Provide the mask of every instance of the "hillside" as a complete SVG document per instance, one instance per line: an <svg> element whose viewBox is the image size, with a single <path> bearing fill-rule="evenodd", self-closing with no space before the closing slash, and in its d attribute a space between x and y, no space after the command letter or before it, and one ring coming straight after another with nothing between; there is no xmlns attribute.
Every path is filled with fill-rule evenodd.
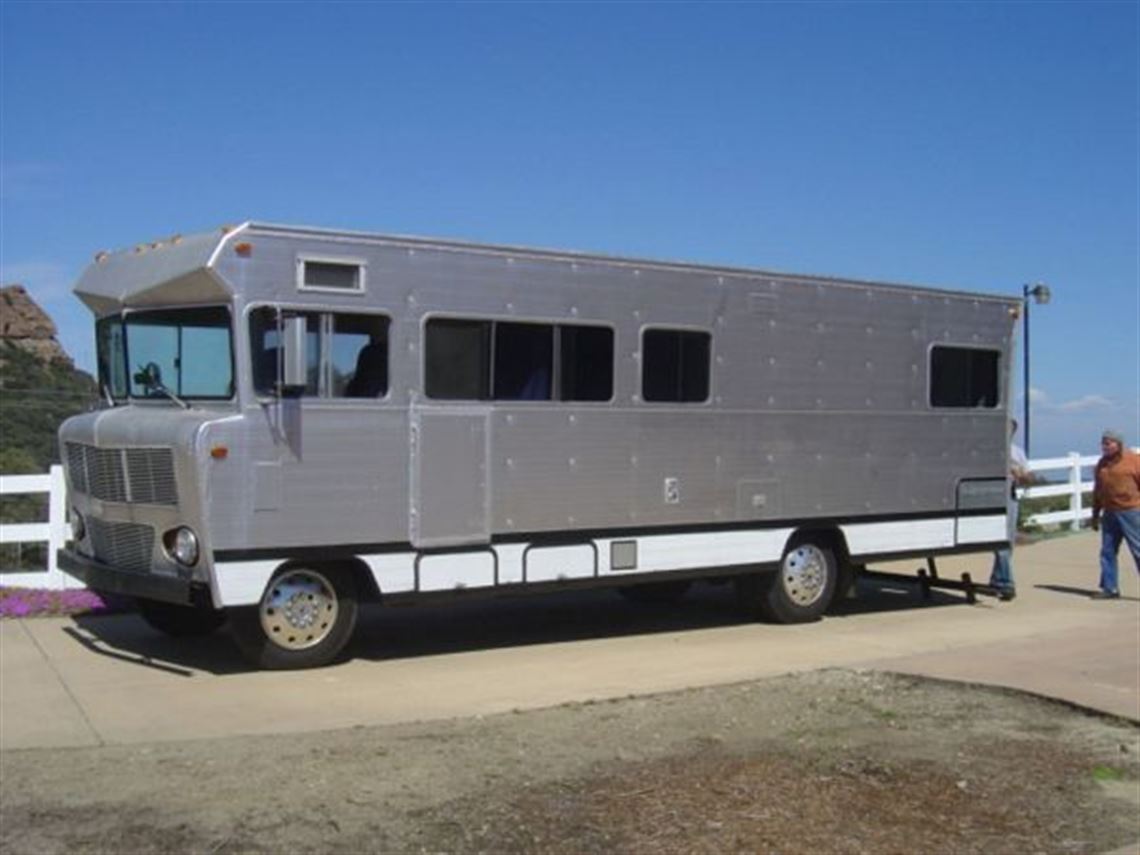
<svg viewBox="0 0 1140 855"><path fill-rule="evenodd" d="M59 425L70 415L90 409L98 400L97 385L92 377L76 368L55 339L55 325L20 285L0 288L0 473L44 472L52 462L59 462L57 433Z"/></svg>

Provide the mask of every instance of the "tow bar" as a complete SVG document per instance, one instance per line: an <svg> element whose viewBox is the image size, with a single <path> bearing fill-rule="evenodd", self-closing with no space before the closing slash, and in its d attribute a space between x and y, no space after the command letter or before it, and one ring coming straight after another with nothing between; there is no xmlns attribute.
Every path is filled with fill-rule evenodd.
<svg viewBox="0 0 1140 855"><path fill-rule="evenodd" d="M934 556L927 556L926 567L917 569L917 577L924 601L930 599L932 589L936 588L963 591L969 604L976 604L978 595L998 596L998 590L990 585L975 582L967 571L962 573L960 579L952 579L939 576ZM889 581L896 581L901 578L910 579L908 575L862 569L861 575L867 578Z"/></svg>

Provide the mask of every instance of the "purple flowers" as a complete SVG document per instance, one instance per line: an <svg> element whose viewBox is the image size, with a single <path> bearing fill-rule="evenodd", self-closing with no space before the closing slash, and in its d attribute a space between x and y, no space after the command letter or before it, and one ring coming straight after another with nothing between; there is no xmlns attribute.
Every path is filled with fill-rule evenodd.
<svg viewBox="0 0 1140 855"><path fill-rule="evenodd" d="M0 618L100 614L122 610L123 604L110 598L104 598L87 589L53 590L10 587L0 587Z"/></svg>

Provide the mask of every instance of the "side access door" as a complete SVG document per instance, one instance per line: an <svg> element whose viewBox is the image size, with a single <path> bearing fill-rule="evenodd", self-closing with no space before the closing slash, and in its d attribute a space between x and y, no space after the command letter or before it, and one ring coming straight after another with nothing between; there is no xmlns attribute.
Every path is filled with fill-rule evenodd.
<svg viewBox="0 0 1140 855"><path fill-rule="evenodd" d="M491 534L489 461L490 427L490 408L461 407L413 407L410 414L410 478L409 539L414 548L423 549L489 543Z"/></svg>

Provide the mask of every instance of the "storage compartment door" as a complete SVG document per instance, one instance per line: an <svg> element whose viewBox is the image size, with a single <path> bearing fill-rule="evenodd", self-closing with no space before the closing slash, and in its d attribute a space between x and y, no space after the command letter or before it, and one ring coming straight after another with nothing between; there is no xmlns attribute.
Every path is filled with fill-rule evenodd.
<svg viewBox="0 0 1140 855"><path fill-rule="evenodd" d="M440 409L414 409L411 418L411 505L409 519L410 541L417 549L490 542L490 488L488 471L490 410L484 408Z"/></svg>
<svg viewBox="0 0 1140 855"><path fill-rule="evenodd" d="M956 543L963 546L972 543L992 543L1008 538L1007 513L1016 515L1016 504L1011 502L1009 481L1003 479L971 479L959 481L957 496Z"/></svg>

